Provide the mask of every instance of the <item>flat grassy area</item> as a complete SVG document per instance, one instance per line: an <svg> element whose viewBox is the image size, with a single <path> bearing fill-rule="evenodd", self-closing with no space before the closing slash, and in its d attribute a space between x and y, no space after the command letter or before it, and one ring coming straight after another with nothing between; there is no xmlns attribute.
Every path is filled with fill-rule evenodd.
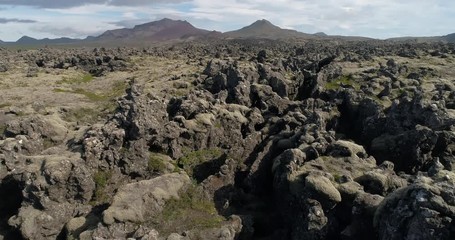
<svg viewBox="0 0 455 240"><path fill-rule="evenodd" d="M94 78L91 74L81 74L81 75L73 77L63 77L62 80L57 81L56 84L60 85L65 84L71 84L69 85L76 84L82 84L91 82Z"/></svg>

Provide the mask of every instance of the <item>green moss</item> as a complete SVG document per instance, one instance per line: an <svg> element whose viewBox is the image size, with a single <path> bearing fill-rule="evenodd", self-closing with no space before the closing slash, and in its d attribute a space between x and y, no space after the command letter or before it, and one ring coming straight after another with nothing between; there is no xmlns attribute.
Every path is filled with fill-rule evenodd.
<svg viewBox="0 0 455 240"><path fill-rule="evenodd" d="M0 109L4 108L9 107L13 104L9 103L0 103Z"/></svg>
<svg viewBox="0 0 455 240"><path fill-rule="evenodd" d="M65 77L62 78L62 80L56 82L56 84L81 84L90 82L95 78L90 74L85 74L75 77L71 78Z"/></svg>
<svg viewBox="0 0 455 240"><path fill-rule="evenodd" d="M3 136L6 130L6 125L4 124L0 124L0 137L2 134Z"/></svg>
<svg viewBox="0 0 455 240"><path fill-rule="evenodd" d="M116 82L109 91L101 93L97 93L85 90L86 89L78 88L69 90L58 88L54 88L53 91L57 93L70 93L83 95L91 101L96 102L109 101L121 96L125 91L128 85L124 82Z"/></svg>
<svg viewBox="0 0 455 240"><path fill-rule="evenodd" d="M16 87L23 88L31 86L28 84L30 83L25 82L20 82L16 84Z"/></svg>
<svg viewBox="0 0 455 240"><path fill-rule="evenodd" d="M216 122L214 126L219 129L223 127L222 126L221 122Z"/></svg>
<svg viewBox="0 0 455 240"><path fill-rule="evenodd" d="M104 101L108 100L109 97L105 95L99 94L93 92L87 91L88 90L78 88L78 89L73 90L73 93L78 94L84 95L87 98L92 101Z"/></svg>
<svg viewBox="0 0 455 240"><path fill-rule="evenodd" d="M100 115L100 111L92 108L87 108L81 107L83 108L71 109L69 110L63 114L62 119L68 122L75 122L92 124L96 122L99 118L101 114Z"/></svg>
<svg viewBox="0 0 455 240"><path fill-rule="evenodd" d="M43 147L44 149L48 149L56 145L56 144L52 139L48 138L43 138Z"/></svg>
<svg viewBox="0 0 455 240"><path fill-rule="evenodd" d="M105 191L108 184L108 183L112 177L112 172L108 171L99 171L94 174L93 179L95 183L95 189L93 197L91 201L92 205L98 205L103 204L108 202L109 198Z"/></svg>
<svg viewBox="0 0 455 240"><path fill-rule="evenodd" d="M182 97L188 95L190 91L188 90L190 89L173 89L172 94L175 97Z"/></svg>
<svg viewBox="0 0 455 240"><path fill-rule="evenodd" d="M66 90L58 88L54 88L53 91L54 92L58 93L62 93L71 92L70 90Z"/></svg>
<svg viewBox="0 0 455 240"><path fill-rule="evenodd" d="M354 81L351 75L347 76L343 76L337 79L326 83L325 88L325 89L330 90L336 90L341 88L343 84L344 85L348 85L353 87L357 90L360 89L360 85Z"/></svg>
<svg viewBox="0 0 455 240"><path fill-rule="evenodd" d="M181 193L179 199L174 198L167 201L161 214L153 220L156 225L160 233L166 233L177 232L194 229L201 229L217 227L221 226L221 223L226 220L222 216L218 215L217 211L213 202L205 198L203 194L194 186L190 186L185 192Z"/></svg>
<svg viewBox="0 0 455 240"><path fill-rule="evenodd" d="M179 159L178 160L178 166L184 169L190 176L193 175L193 169L197 166L205 162L213 160L218 158L222 156L223 152L220 149L216 148L211 148L209 149L203 149L195 151L189 152Z"/></svg>
<svg viewBox="0 0 455 240"><path fill-rule="evenodd" d="M108 97L113 98L119 97L123 95L124 94L126 89L127 89L128 84L125 82L121 81L120 83L120 81L115 83L114 84L111 90L107 95Z"/></svg>
<svg viewBox="0 0 455 240"><path fill-rule="evenodd" d="M342 175L338 174L333 174L333 175L335 182L336 182L340 183L342 178Z"/></svg>
<svg viewBox="0 0 455 240"><path fill-rule="evenodd" d="M152 172L164 173L166 169L165 159L166 157L165 155L157 153L150 153L148 164L148 170Z"/></svg>

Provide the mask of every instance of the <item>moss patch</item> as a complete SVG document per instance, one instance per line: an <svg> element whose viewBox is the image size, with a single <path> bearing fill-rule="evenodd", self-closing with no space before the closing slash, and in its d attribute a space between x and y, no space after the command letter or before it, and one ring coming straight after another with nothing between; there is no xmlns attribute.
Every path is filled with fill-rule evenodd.
<svg viewBox="0 0 455 240"><path fill-rule="evenodd" d="M156 225L157 229L160 233L168 234L172 232L181 232L186 230L212 228L221 226L221 223L226 219L218 214L213 202L204 198L204 195L194 186L190 186L185 192L181 193L179 199L171 199L166 202L164 209L160 215L152 220L154 225Z"/></svg>
<svg viewBox="0 0 455 240"><path fill-rule="evenodd" d="M68 122L75 122L92 124L96 122L99 119L100 115L100 111L92 108L87 108L81 107L83 108L71 109L69 110L63 114L62 119Z"/></svg>
<svg viewBox="0 0 455 240"><path fill-rule="evenodd" d="M0 137L2 134L3 136L6 130L6 125L4 124L0 124Z"/></svg>
<svg viewBox="0 0 455 240"><path fill-rule="evenodd" d="M335 90L339 89L343 86L351 86L358 90L360 89L360 85L353 80L352 76L348 75L349 76L343 76L337 79L326 83L325 88L325 89L330 90Z"/></svg>
<svg viewBox="0 0 455 240"><path fill-rule="evenodd" d="M12 106L12 104L10 103L0 103L0 109Z"/></svg>
<svg viewBox="0 0 455 240"><path fill-rule="evenodd" d="M90 74L86 74L71 78L67 77L63 77L62 80L56 82L56 84L60 84L58 85L65 84L81 84L90 82L95 78Z"/></svg>
<svg viewBox="0 0 455 240"><path fill-rule="evenodd" d="M52 91L59 93L71 93L83 95L87 98L92 101L104 101L108 99L106 96L92 92L88 91L84 89L79 88L71 90L62 89L58 88L56 88Z"/></svg>
<svg viewBox="0 0 455 240"><path fill-rule="evenodd" d="M207 162L218 158L222 156L224 154L223 153L220 149L216 148L213 148L209 149L205 149L189 152L183 157L181 157L178 161L178 166L182 168L191 176L193 175L193 171L195 167L205 162Z"/></svg>
<svg viewBox="0 0 455 240"><path fill-rule="evenodd" d="M164 173L166 169L165 158L168 156L158 153L150 153L148 164L148 166L147 166L149 171L159 173Z"/></svg>
<svg viewBox="0 0 455 240"><path fill-rule="evenodd" d="M91 203L93 205L100 205L108 202L109 198L109 197L106 193L106 188L109 182L112 177L112 173L109 171L99 171L94 174L93 179L95 183L95 189L93 197Z"/></svg>
<svg viewBox="0 0 455 240"><path fill-rule="evenodd" d="M43 138L43 147L44 149L48 149L57 145L57 143L55 143L52 139L45 137L47 138Z"/></svg>
<svg viewBox="0 0 455 240"><path fill-rule="evenodd" d="M114 83L111 89L105 92L99 93L97 93L80 88L70 89L54 88L53 91L57 93L70 93L83 95L91 101L96 102L109 101L121 96L125 91L128 85L124 82L117 82L115 83Z"/></svg>

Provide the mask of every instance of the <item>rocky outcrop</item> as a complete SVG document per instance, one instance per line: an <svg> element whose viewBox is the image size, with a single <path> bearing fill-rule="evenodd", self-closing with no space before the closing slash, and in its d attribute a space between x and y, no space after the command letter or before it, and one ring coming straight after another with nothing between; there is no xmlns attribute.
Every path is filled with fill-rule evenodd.
<svg viewBox="0 0 455 240"><path fill-rule="evenodd" d="M453 194L453 183L451 179L454 177L452 172L442 170L431 178L424 176L419 177L413 184L405 188L400 189L387 196L379 206L375 214L374 223L379 233L379 239L401 239L405 238L422 239L430 239L434 238L441 239L451 239L453 236L452 228L454 215Z"/></svg>
<svg viewBox="0 0 455 240"><path fill-rule="evenodd" d="M0 200L0 239L64 239L314 239L452 239L454 235L453 173L455 145L453 104L454 100L451 65L443 60L454 58L444 44L398 44L386 42L338 42L310 41L296 45L278 41L220 40L212 43L197 42L145 49L49 50L14 53L34 68L55 69L79 68L94 75L135 68L129 57L140 59L148 57L193 62L194 78L186 79L184 75L151 81L147 72L130 81L125 95L117 100L118 109L101 122L83 127L64 122L55 114L24 116L14 107L0 111L9 117L0 118L0 193L5 195ZM422 68L422 56L438 61L439 65ZM183 86L184 91L175 94L169 89L176 85ZM10 57L3 60L10 67Z"/></svg>
<svg viewBox="0 0 455 240"><path fill-rule="evenodd" d="M189 177L185 174L175 174L164 175L150 180L145 180L134 183L128 184L118 190L114 197L113 201L109 208L103 212L103 222L108 225L112 224L116 221L121 222L143 222L148 218L153 218L153 215L161 211L166 201L172 198L178 198L178 194L181 189L187 187L190 181Z"/></svg>

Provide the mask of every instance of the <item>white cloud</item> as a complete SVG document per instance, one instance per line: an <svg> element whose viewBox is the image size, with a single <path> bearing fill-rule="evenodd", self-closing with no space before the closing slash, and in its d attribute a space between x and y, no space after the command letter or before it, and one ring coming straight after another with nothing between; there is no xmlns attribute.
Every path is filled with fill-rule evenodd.
<svg viewBox="0 0 455 240"><path fill-rule="evenodd" d="M72 1L52 0L0 0L0 8L3 4L36 6L41 8L28 8L27 12L22 13L18 12L2 11L2 17L12 19L33 19L40 22L27 24L13 23L3 24L0 39L11 39L19 34L19 29L14 29L19 24L21 33L34 36L58 36L64 32L73 36L93 35L105 30L121 27L130 27L138 23L156 20L165 17L187 20L198 27L213 30L227 31L238 29L251 23L258 19L267 19L276 25L305 32L325 32L329 34L348 35L359 35L383 38L406 35L444 35L455 31L453 24L455 16L455 1L439 0L292 0L225 0L221 1L209 0L87 0Z"/></svg>
<svg viewBox="0 0 455 240"><path fill-rule="evenodd" d="M440 35L455 31L450 23L454 23L455 9L455 2L440 0L403 0L399 1L393 0L265 0L228 0L222 1L200 0L193 0L195 7L191 10L189 16L196 18L205 18L212 21L217 21L220 29L225 30L234 30L226 28L225 21L235 22L231 27L239 27L248 24L256 19L266 18L276 25L285 26L302 31L309 31L308 26L314 31L324 31L330 34L344 34L363 35L375 37L390 37L402 34L411 35ZM442 12L451 11L452 19L443 19ZM438 21L446 23L435 28L432 24Z"/></svg>

